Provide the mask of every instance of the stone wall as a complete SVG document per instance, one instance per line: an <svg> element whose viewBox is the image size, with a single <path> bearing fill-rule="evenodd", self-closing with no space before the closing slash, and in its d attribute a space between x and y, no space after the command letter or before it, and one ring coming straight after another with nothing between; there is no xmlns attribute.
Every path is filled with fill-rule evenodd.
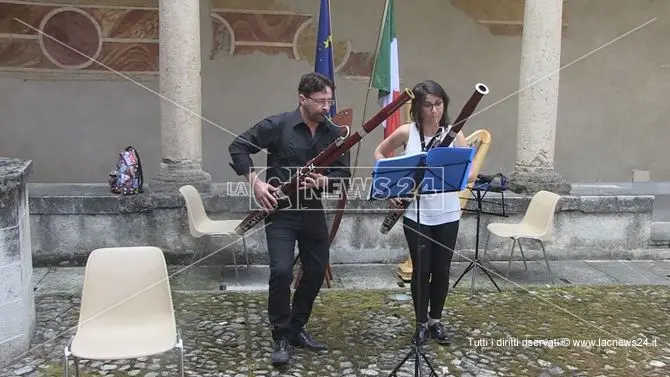
<svg viewBox="0 0 670 377"><path fill-rule="evenodd" d="M26 187L26 178L32 171L32 162L13 159L0 158L0 366L4 365L18 355L27 351L31 341L35 325L35 315L32 276L31 234L28 207L28 195Z"/></svg>
<svg viewBox="0 0 670 377"><path fill-rule="evenodd" d="M81 263L94 248L124 245L153 245L163 249L170 264L190 261L196 241L189 234L185 205L180 195L147 193L136 196L123 197L111 194L104 185L58 185L36 184L31 187L31 222L33 229L34 260L36 265ZM617 258L659 258L659 253L649 249L653 196L625 196L565 196L559 202L555 219L555 231L552 242L546 244L550 259ZM378 230L386 213L386 203L351 200L348 205L332 248L331 263L392 263L404 260L408 255L400 222L385 236ZM210 192L203 196L206 208L213 219L241 219L248 213L249 203L246 197L229 195L225 185L215 184ZM480 246L483 250L486 233L485 227L488 222L515 222L521 220L531 197L509 193L505 197L507 218L482 215ZM468 258L472 257L475 244L476 217L471 212L464 212L456 251ZM260 224L247 233L247 246L252 264L267 264L267 250L264 232ZM506 260L512 241L491 237L488 258ZM527 258L540 258L539 246L528 243L523 246ZM203 263L232 262L229 252L222 252L208 259ZM210 252L233 241L220 238L214 243L204 243ZM242 250L241 241L230 245L229 250ZM499 200L499 194L488 194L486 200ZM335 201L326 201L327 208L335 208ZM496 205L489 205L488 211L499 211ZM334 211L330 211L328 216L332 219Z"/></svg>

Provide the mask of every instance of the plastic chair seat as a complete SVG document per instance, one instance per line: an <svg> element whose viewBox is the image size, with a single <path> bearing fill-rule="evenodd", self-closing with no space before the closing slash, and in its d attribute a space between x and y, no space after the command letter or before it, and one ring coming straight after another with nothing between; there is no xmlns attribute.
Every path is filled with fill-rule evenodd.
<svg viewBox="0 0 670 377"><path fill-rule="evenodd" d="M487 226L487 229L492 233L500 237L511 238L527 238L542 239L544 231L530 224L518 223L519 224L496 223L492 223Z"/></svg>
<svg viewBox="0 0 670 377"><path fill-rule="evenodd" d="M156 318L150 322L108 325L86 325L80 328L71 345L71 351L74 356L84 359L105 360L131 359L158 354L169 351L174 348L177 337L169 318L162 319Z"/></svg>
<svg viewBox="0 0 670 377"><path fill-rule="evenodd" d="M198 224L198 230L203 233L209 235L236 235L235 229L243 220L206 220Z"/></svg>

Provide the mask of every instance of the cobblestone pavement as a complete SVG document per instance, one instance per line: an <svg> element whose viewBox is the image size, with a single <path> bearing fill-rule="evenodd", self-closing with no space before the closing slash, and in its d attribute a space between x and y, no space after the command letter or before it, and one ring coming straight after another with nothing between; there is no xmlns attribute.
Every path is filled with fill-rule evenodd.
<svg viewBox="0 0 670 377"><path fill-rule="evenodd" d="M464 291L450 294L444 316L453 344L444 347L430 342L424 349L439 376L475 377L480 376L670 376L670 288L663 286L600 286L545 289L478 293L471 299ZM271 350L266 312L266 293L220 292L174 293L176 315L185 343L186 376L222 376L236 377L259 376L387 376L409 350L409 342L413 329L413 316L406 290L327 290L320 294L308 329L317 339L328 342L330 349L319 353L298 349L294 351L291 368L279 371L269 365ZM37 327L32 351L0 372L0 376L62 376L62 352L76 325L80 298L75 296L47 294L36 297ZM141 376L152 377L176 375L177 365L175 352L154 357L110 362L82 361L80 368L83 376ZM595 341L599 340L641 341L638 346L619 344L590 347L562 342ZM400 371L399 376L414 376L414 366L411 358ZM525 344L525 340L534 340L537 344ZM538 343L547 340L557 343Z"/></svg>

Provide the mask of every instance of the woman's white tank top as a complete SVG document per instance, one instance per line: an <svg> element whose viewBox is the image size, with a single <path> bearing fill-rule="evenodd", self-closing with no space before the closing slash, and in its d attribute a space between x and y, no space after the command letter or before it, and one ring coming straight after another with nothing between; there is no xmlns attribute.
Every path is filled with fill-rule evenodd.
<svg viewBox="0 0 670 377"><path fill-rule="evenodd" d="M438 225L460 220L461 212L459 196L458 192L448 192L446 193L424 194L420 196L420 223L426 225ZM422 146L419 132L414 122L409 125L409 135L407 145L403 155L412 155L422 152ZM405 211L404 216L416 222L417 218L416 201L412 199L411 203ZM424 143L427 147L433 137L425 137ZM453 148L453 141L449 146Z"/></svg>

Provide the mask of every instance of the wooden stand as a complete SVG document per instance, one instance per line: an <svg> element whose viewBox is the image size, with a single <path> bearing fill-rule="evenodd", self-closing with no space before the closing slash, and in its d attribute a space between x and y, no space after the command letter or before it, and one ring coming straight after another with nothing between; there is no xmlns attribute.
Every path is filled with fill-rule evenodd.
<svg viewBox="0 0 670 377"><path fill-rule="evenodd" d="M411 258L408 258L407 260L397 265L397 275L402 281L406 283L411 281L411 279L413 268Z"/></svg>

